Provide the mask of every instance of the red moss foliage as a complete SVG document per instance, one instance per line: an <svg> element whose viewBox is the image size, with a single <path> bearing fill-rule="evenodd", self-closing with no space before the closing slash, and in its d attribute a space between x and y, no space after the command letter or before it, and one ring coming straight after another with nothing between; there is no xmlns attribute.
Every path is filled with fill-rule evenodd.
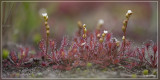
<svg viewBox="0 0 160 80"><path fill-rule="evenodd" d="M157 66L157 45L152 42L149 41L144 44L143 47L131 47L133 43L127 40L126 39L126 44L124 48L123 43L124 42L120 42L118 46L116 39L113 38L112 33L107 33L105 37L103 43L99 42L100 37L96 35L100 34L100 35L104 32L101 30L102 31L88 32L87 31L87 36L88 37L84 38L80 35L75 35L71 41L68 40L67 37L64 37L61 43L61 44L60 48L56 48L56 42L53 40L49 40L49 47L47 55L45 52L46 48L45 40L41 40L39 43L39 47L40 51L33 55L34 54L29 54L29 48L22 48L17 52L11 51L10 54L10 60L2 60L4 61L2 62L7 64L3 65L5 67L11 65L12 67L12 65L16 67L28 67L33 66L36 64L32 62L28 63L30 59L36 58L42 60L40 63L42 67L47 67L45 66L53 65L53 69L68 70L79 67L86 67L87 63L89 62L93 64L98 66L98 68L105 68L109 66L110 65L117 65L121 64L123 66L131 69L135 67L136 66L149 65L154 68L158 67ZM35 61L37 60L32 60Z"/></svg>

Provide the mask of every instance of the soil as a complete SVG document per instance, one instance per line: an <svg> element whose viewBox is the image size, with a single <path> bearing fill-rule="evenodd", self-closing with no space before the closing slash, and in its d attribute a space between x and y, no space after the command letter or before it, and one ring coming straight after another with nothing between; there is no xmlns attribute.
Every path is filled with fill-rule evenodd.
<svg viewBox="0 0 160 80"><path fill-rule="evenodd" d="M102 69L97 69L94 67L84 69L79 68L75 68L69 71L55 70L53 70L52 66L45 67L37 66L35 67L28 68L20 67L17 68L13 67L3 68L2 71L2 78L97 78L99 79L104 78L102 79L107 78L133 78L135 77L134 73L135 75L136 73L136 78L157 78L157 76L152 74L150 70L149 71L149 75L143 75L141 70L130 70L126 68L122 67L117 67L113 68L109 67L105 69L101 70Z"/></svg>

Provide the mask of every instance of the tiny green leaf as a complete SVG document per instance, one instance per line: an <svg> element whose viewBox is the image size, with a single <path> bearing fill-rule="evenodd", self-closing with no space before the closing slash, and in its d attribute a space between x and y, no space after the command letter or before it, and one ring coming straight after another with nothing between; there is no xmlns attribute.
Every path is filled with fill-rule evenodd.
<svg viewBox="0 0 160 80"><path fill-rule="evenodd" d="M92 63L87 63L87 67L91 67L92 65Z"/></svg>
<svg viewBox="0 0 160 80"><path fill-rule="evenodd" d="M145 75L148 75L148 70L143 70L143 74Z"/></svg>
<svg viewBox="0 0 160 80"><path fill-rule="evenodd" d="M112 71L116 70L113 68L112 68L111 67Z"/></svg>
<svg viewBox="0 0 160 80"><path fill-rule="evenodd" d="M155 69L153 72L153 75L157 75L157 71Z"/></svg>
<svg viewBox="0 0 160 80"><path fill-rule="evenodd" d="M20 73L16 73L16 77L20 77Z"/></svg>
<svg viewBox="0 0 160 80"><path fill-rule="evenodd" d="M77 68L77 71L80 71L80 68Z"/></svg>
<svg viewBox="0 0 160 80"><path fill-rule="evenodd" d="M32 72L31 77L34 78L35 78L35 76Z"/></svg>
<svg viewBox="0 0 160 80"><path fill-rule="evenodd" d="M108 70L107 68L104 68L103 71L104 72Z"/></svg>
<svg viewBox="0 0 160 80"><path fill-rule="evenodd" d="M43 74L39 72L38 74L37 72L37 77L42 77L43 75Z"/></svg>
<svg viewBox="0 0 160 80"><path fill-rule="evenodd" d="M7 59L9 55L9 51L7 49L3 49L3 55L2 53L3 59Z"/></svg>
<svg viewBox="0 0 160 80"><path fill-rule="evenodd" d="M136 74L132 74L132 78L137 78L137 75Z"/></svg>

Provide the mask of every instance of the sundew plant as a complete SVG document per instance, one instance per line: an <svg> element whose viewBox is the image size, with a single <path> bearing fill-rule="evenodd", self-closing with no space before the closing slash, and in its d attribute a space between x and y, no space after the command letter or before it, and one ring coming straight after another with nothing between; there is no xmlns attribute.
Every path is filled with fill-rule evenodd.
<svg viewBox="0 0 160 80"><path fill-rule="evenodd" d="M103 19L99 19L96 28L89 30L89 24L82 21L77 21L77 30L71 31L74 36L68 36L64 34L61 36L62 40L56 40L55 35L56 37L56 32L50 29L56 29L56 21L52 24L50 16L44 8L40 13L40 22L43 26L38 28L42 31L36 34L29 37L35 37L32 39L36 42L35 47L29 46L18 45L13 49L9 47L3 47L2 52L2 77L7 78L157 78L158 58L158 53L157 46L158 46L156 42L151 40L144 40L144 44L140 45L133 40L132 40L127 37L131 35L127 32L130 27L130 23L132 23L132 17L137 14L132 10L126 10L126 13L123 13L123 20L119 21L121 22L120 28L121 27L118 31L121 36L116 37L110 28L106 28L105 22ZM32 12L28 12L29 16L37 18L38 17L33 16ZM30 10L27 5L29 5L24 3L26 10ZM63 33L63 30L58 32L59 34ZM28 28L24 28L25 31ZM31 24L29 23L23 23L26 24ZM120 16L120 14L115 14ZM138 36L140 35L135 35Z"/></svg>

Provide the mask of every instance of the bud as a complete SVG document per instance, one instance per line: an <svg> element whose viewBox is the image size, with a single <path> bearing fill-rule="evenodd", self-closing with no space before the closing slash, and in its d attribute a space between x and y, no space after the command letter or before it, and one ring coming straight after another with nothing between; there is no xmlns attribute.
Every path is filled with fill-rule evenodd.
<svg viewBox="0 0 160 80"><path fill-rule="evenodd" d="M25 52L23 50L22 55L23 58L25 56Z"/></svg>
<svg viewBox="0 0 160 80"><path fill-rule="evenodd" d="M63 50L61 53L62 57L65 57L65 52Z"/></svg>
<svg viewBox="0 0 160 80"><path fill-rule="evenodd" d="M46 21L48 20L48 16L47 13L42 13L42 15Z"/></svg>
<svg viewBox="0 0 160 80"><path fill-rule="evenodd" d="M125 32L126 30L125 26L122 26L122 31Z"/></svg>
<svg viewBox="0 0 160 80"><path fill-rule="evenodd" d="M117 47L121 46L120 45L120 42L118 40L116 43Z"/></svg>
<svg viewBox="0 0 160 80"><path fill-rule="evenodd" d="M42 16L45 17L47 16L47 13L42 13Z"/></svg>
<svg viewBox="0 0 160 80"><path fill-rule="evenodd" d="M49 25L48 24L47 20L46 22L45 20L45 26Z"/></svg>
<svg viewBox="0 0 160 80"><path fill-rule="evenodd" d="M48 20L48 16L45 16L44 18L47 22Z"/></svg>
<svg viewBox="0 0 160 80"><path fill-rule="evenodd" d="M99 25L103 25L104 24L104 20L102 19L101 18L98 22Z"/></svg>
<svg viewBox="0 0 160 80"><path fill-rule="evenodd" d="M49 25L47 25L46 28L46 30L49 30Z"/></svg>
<svg viewBox="0 0 160 80"><path fill-rule="evenodd" d="M100 38L100 34L98 32L97 37Z"/></svg>
<svg viewBox="0 0 160 80"><path fill-rule="evenodd" d="M83 24L84 29L86 26L86 24Z"/></svg>
<svg viewBox="0 0 160 80"><path fill-rule="evenodd" d="M127 22L129 21L125 20L123 22L124 27L125 26L127 26Z"/></svg>
<svg viewBox="0 0 160 80"><path fill-rule="evenodd" d="M129 15L127 13L126 16L127 20L129 17Z"/></svg>
<svg viewBox="0 0 160 80"><path fill-rule="evenodd" d="M125 40L125 36L124 37L123 35L122 40Z"/></svg>
<svg viewBox="0 0 160 80"><path fill-rule="evenodd" d="M104 22L104 21L105 20L101 19L98 21L98 25L97 29L99 29L103 26Z"/></svg>
<svg viewBox="0 0 160 80"><path fill-rule="evenodd" d="M103 42L103 38L100 38L99 41L101 44Z"/></svg>
<svg viewBox="0 0 160 80"><path fill-rule="evenodd" d="M78 21L77 23L79 28L82 28L82 25L81 21Z"/></svg>
<svg viewBox="0 0 160 80"><path fill-rule="evenodd" d="M130 10L128 10L127 14L130 15L132 14L132 11Z"/></svg>
<svg viewBox="0 0 160 80"><path fill-rule="evenodd" d="M49 30L46 31L47 35L49 35Z"/></svg>
<svg viewBox="0 0 160 80"><path fill-rule="evenodd" d="M83 38L86 38L86 34L83 34Z"/></svg>
<svg viewBox="0 0 160 80"><path fill-rule="evenodd" d="M87 31L86 27L85 29L84 27L84 33L88 32Z"/></svg>
<svg viewBox="0 0 160 80"><path fill-rule="evenodd" d="M104 32L102 35L103 39L104 38L106 34Z"/></svg>
<svg viewBox="0 0 160 80"><path fill-rule="evenodd" d="M87 43L85 42L80 45L83 46Z"/></svg>
<svg viewBox="0 0 160 80"><path fill-rule="evenodd" d="M126 14L126 18L128 19L132 13L131 9L130 11L129 9Z"/></svg>
<svg viewBox="0 0 160 80"><path fill-rule="evenodd" d="M107 34L109 32L106 30L104 30L104 33Z"/></svg>

